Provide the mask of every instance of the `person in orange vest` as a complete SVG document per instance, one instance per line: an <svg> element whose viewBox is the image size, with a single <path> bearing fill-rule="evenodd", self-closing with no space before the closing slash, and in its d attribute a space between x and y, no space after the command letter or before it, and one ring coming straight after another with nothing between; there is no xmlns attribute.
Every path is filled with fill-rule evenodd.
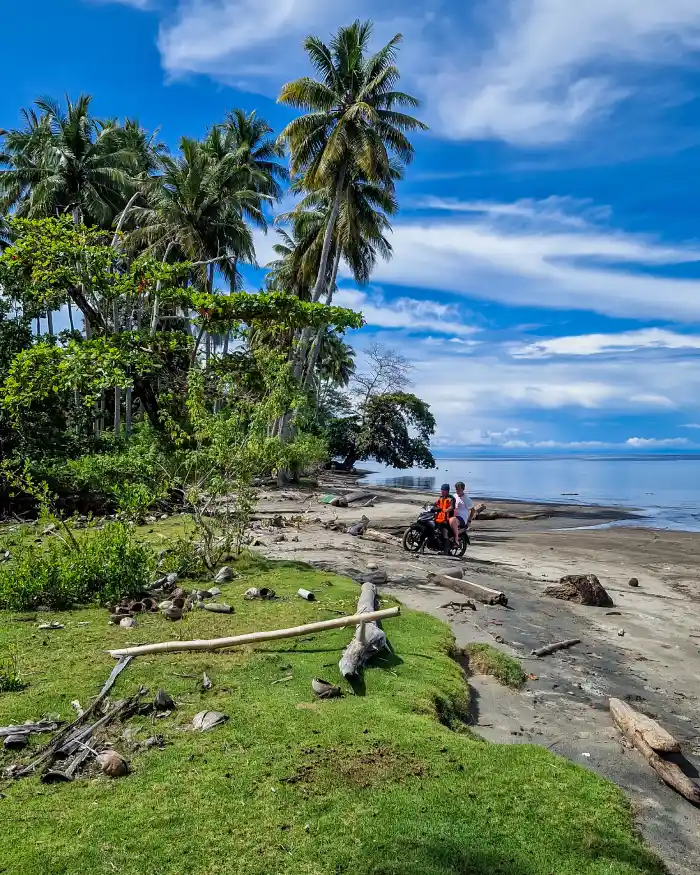
<svg viewBox="0 0 700 875"><path fill-rule="evenodd" d="M436 511L435 522L442 528L445 538L445 551L449 552L449 543L451 531L451 520L455 514L455 500L450 492L450 484L442 484L440 498L435 502L434 507Z"/></svg>

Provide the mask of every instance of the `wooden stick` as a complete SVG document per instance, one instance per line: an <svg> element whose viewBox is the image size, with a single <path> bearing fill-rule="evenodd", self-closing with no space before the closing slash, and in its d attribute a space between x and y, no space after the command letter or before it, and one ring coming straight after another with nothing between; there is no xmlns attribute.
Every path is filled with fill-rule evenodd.
<svg viewBox="0 0 700 875"><path fill-rule="evenodd" d="M398 606L366 614L351 615L286 629L249 633L231 637L206 640L178 641L166 642L107 651L115 658L122 658L126 656L136 656L148 653L167 653L183 651L211 651L272 640L296 637L367 622L386 619L399 615L400 611Z"/></svg>
<svg viewBox="0 0 700 875"><path fill-rule="evenodd" d="M621 728L625 734L629 735L634 732L639 732L644 741L655 751L665 753L678 753L681 749L680 744L677 739L664 729L654 720L634 710L626 702L612 697L609 702L609 706L612 717L617 726Z"/></svg>
<svg viewBox="0 0 700 875"><path fill-rule="evenodd" d="M399 538L373 529L368 528L361 536L362 539L393 546L400 546L401 542Z"/></svg>
<svg viewBox="0 0 700 875"><path fill-rule="evenodd" d="M625 704L614 699L610 701L612 718L618 728L633 746L637 748L649 765L659 776L663 781L694 804L700 805L700 786L694 780L684 773L676 763L666 760L650 746L643 736L642 732L635 728L636 723L626 721L627 714L616 703ZM633 711L635 722L640 715Z"/></svg>
<svg viewBox="0 0 700 875"><path fill-rule="evenodd" d="M502 592L495 590L464 580L459 579L443 573L435 573L430 575L431 582L447 587L462 594L475 599L487 605L498 605L507 606L508 600L506 595Z"/></svg>
<svg viewBox="0 0 700 875"><path fill-rule="evenodd" d="M0 739L10 735L17 734L52 732L56 730L62 725L62 721L40 721L38 722L29 722L24 724L4 726L0 727Z"/></svg>
<svg viewBox="0 0 700 875"><path fill-rule="evenodd" d="M580 639L569 639L562 641L531 651L531 656L540 657L548 655L557 651L571 647L580 643Z"/></svg>

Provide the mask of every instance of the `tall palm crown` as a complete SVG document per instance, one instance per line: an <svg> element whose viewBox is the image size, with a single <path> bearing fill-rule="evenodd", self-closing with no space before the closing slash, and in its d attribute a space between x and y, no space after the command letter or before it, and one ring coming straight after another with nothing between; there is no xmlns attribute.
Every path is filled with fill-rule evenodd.
<svg viewBox="0 0 700 875"><path fill-rule="evenodd" d="M397 163L407 164L413 159L413 148L407 136L409 132L427 127L401 109L418 107L418 99L395 89L401 74L394 62L402 36L397 35L377 53L369 55L368 50L372 29L371 23L357 21L348 27L341 28L328 45L315 37L308 37L304 45L319 78L303 77L284 86L278 100L305 113L288 124L279 139L290 147L292 173L300 178L308 191L326 190L331 198L312 300L319 301L328 280L328 261L343 194L351 180L359 179L392 188Z"/></svg>
<svg viewBox="0 0 700 875"><path fill-rule="evenodd" d="M242 172L233 155L224 152L219 159L213 156L210 143L182 137L179 156L162 156L161 173L151 180L147 194L148 206L132 208L132 217L137 227L131 238L137 246L145 244L156 254L162 257L170 250L173 255L193 261L227 256L230 260L255 261L252 234L242 214L260 215L260 200L257 191L243 186L248 184L249 174ZM223 260L220 267L226 273L230 266Z"/></svg>
<svg viewBox="0 0 700 875"><path fill-rule="evenodd" d="M273 200L279 200L283 195L282 184L290 178L286 167L279 162L284 156L284 149L281 143L272 138L273 130L264 118L257 116L256 112L246 113L241 109L237 108L228 113L221 127L226 137L227 148L236 153L238 162L251 170L251 181L261 194Z"/></svg>
<svg viewBox="0 0 700 875"><path fill-rule="evenodd" d="M65 109L49 98L38 99L35 104L40 113L33 110L24 112L26 125L22 130L10 132L5 138L5 147L0 156L0 210L15 209L17 215L33 218L71 212L77 221L109 227L119 206L134 188L134 181L139 171L139 158L124 130L115 121L101 122L90 115L91 96L82 95L74 102L67 98Z"/></svg>

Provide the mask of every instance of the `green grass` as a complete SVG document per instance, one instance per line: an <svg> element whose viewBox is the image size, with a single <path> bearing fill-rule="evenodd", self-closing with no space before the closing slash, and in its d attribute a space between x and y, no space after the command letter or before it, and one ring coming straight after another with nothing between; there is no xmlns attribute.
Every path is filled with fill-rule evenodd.
<svg viewBox="0 0 700 875"><path fill-rule="evenodd" d="M155 732L165 735L166 749L137 752L114 733L115 746L129 758L133 771L127 778L84 777L72 784L42 786L35 777L1 785L0 873L16 875L337 875L550 875L624 875L660 873L662 868L637 840L623 793L607 782L539 747L490 745L471 736L459 719L467 710L467 693L461 668L449 657L453 643L448 627L427 616L405 610L385 625L394 653L366 670L362 687L337 700L314 701L309 682L314 675L338 682L337 660L351 633L341 630L229 652L139 657L120 675L114 696L130 695L143 683L154 693L161 686L176 698L178 709L165 720L135 719L143 728L142 739ZM353 612L358 587L344 578L314 572L293 563L263 564L242 560L243 577L221 588L237 612L232 616L194 612L178 625L151 614L133 631L107 625L107 613L96 608L39 617L64 622L66 628L49 633L0 613L0 646L16 647L26 691L0 694L0 725L57 713L70 720L72 698L86 704L98 691L114 664L104 651L115 646L283 627ZM206 707L228 713L228 724L202 735L187 730L193 715ZM241 596L249 585L273 587L284 601L246 603ZM300 586L316 590L318 600L311 604L293 596ZM214 682L212 691L201 693L198 680L205 670ZM0 766L13 762L13 755L0 752Z"/></svg>
<svg viewBox="0 0 700 875"><path fill-rule="evenodd" d="M514 689L520 689L528 679L519 661L505 654L488 644L484 643L474 643L467 646L464 651L468 657L469 669L475 673L489 675L494 677L503 684Z"/></svg>

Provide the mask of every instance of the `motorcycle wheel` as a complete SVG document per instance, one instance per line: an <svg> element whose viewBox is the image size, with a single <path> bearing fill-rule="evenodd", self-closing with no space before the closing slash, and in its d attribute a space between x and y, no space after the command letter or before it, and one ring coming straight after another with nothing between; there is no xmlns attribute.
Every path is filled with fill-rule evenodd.
<svg viewBox="0 0 700 875"><path fill-rule="evenodd" d="M412 553L419 553L424 543L424 533L418 526L410 526L405 532L403 538L403 549Z"/></svg>
<svg viewBox="0 0 700 875"><path fill-rule="evenodd" d="M466 552L468 541L468 537L465 531L460 534L459 542L455 545L452 541L450 552L451 557L462 558Z"/></svg>

